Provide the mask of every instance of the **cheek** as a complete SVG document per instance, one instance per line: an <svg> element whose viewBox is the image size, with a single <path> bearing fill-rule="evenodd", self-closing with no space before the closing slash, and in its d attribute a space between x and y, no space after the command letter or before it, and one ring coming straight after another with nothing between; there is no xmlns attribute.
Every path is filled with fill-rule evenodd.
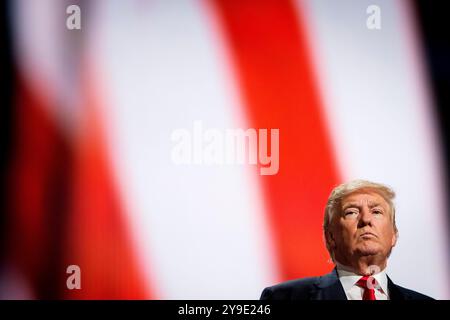
<svg viewBox="0 0 450 320"><path fill-rule="evenodd" d="M339 233L344 241L346 240L353 239L356 231L357 229L357 223L355 219L344 219L346 220L342 220L339 226Z"/></svg>
<svg viewBox="0 0 450 320"><path fill-rule="evenodd" d="M342 218L341 223L341 227L346 230L351 231L355 230L357 228L358 220L355 218L347 217L349 218Z"/></svg>
<svg viewBox="0 0 450 320"><path fill-rule="evenodd" d="M394 229L392 225L391 221L380 221L380 223L376 225L379 232L382 236L384 241L389 243L391 242L393 237L395 234Z"/></svg>

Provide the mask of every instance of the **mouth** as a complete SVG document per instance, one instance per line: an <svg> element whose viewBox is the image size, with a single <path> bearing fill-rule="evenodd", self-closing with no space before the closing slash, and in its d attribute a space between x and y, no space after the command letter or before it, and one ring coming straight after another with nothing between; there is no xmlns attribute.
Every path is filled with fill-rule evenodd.
<svg viewBox="0 0 450 320"><path fill-rule="evenodd" d="M365 232L361 234L360 237L367 239L373 238L377 238L377 236L373 233L369 232Z"/></svg>

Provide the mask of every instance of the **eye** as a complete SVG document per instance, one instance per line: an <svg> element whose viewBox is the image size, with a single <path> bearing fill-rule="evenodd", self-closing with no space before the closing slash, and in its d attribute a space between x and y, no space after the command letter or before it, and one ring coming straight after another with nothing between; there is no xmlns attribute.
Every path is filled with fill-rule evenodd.
<svg viewBox="0 0 450 320"><path fill-rule="evenodd" d="M378 215L382 214L381 210L380 210L377 209L372 212L377 215Z"/></svg>
<svg viewBox="0 0 450 320"><path fill-rule="evenodd" d="M358 211L354 210L348 210L344 212L344 216L353 216L358 214Z"/></svg>

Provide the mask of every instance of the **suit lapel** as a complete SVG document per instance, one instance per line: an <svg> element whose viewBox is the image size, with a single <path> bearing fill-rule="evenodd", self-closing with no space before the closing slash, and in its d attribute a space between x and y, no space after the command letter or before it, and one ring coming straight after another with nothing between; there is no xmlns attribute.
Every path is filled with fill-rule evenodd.
<svg viewBox="0 0 450 320"><path fill-rule="evenodd" d="M387 277L388 281L389 299L392 300L404 300L406 299L404 295L397 285L395 285L389 277Z"/></svg>
<svg viewBox="0 0 450 320"><path fill-rule="evenodd" d="M332 272L319 278L315 285L315 290L312 295L312 300L347 300L346 295L340 281L338 277L336 268L334 268Z"/></svg>

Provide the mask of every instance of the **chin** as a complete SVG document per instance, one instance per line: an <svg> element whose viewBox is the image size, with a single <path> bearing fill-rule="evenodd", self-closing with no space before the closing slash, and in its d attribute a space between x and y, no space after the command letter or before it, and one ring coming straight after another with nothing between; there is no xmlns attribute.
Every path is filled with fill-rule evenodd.
<svg viewBox="0 0 450 320"><path fill-rule="evenodd" d="M375 256L379 254L381 252L378 250L360 250L358 251L360 256Z"/></svg>
<svg viewBox="0 0 450 320"><path fill-rule="evenodd" d="M359 254L363 256L376 255L381 253L382 251L380 247L377 245L365 244L357 247L357 248L355 251L359 253Z"/></svg>

